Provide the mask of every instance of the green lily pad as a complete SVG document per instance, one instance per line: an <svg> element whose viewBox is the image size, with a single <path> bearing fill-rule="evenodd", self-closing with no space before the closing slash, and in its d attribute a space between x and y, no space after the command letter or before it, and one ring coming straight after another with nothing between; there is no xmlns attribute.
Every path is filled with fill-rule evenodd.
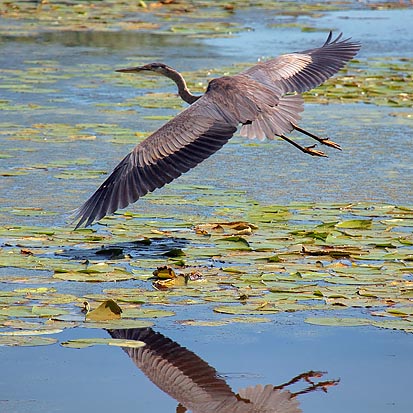
<svg viewBox="0 0 413 413"><path fill-rule="evenodd" d="M61 343L61 346L69 348L75 348L79 349L89 347L96 345L102 345L122 347L133 348L139 348L145 346L145 342L134 340L118 339L106 338L84 338L80 339L69 340Z"/></svg>
<svg viewBox="0 0 413 413"><path fill-rule="evenodd" d="M57 339L47 337L35 336L0 336L0 346L38 346L55 344L57 341Z"/></svg>
<svg viewBox="0 0 413 413"><path fill-rule="evenodd" d="M413 316L413 306L409 307L400 307L390 308L386 310L387 312L388 313L394 316L403 317Z"/></svg>
<svg viewBox="0 0 413 413"><path fill-rule="evenodd" d="M134 278L134 274L121 269L116 268L109 272L90 272L87 270L74 271L64 272L56 272L53 277L61 280L83 282L108 282L123 281L128 280Z"/></svg>
<svg viewBox="0 0 413 413"><path fill-rule="evenodd" d="M214 312L227 314L242 315L248 315L269 314L275 314L280 312L281 310L274 307L263 305L244 305L242 306L221 306L213 308Z"/></svg>
<svg viewBox="0 0 413 413"><path fill-rule="evenodd" d="M58 315L67 314L69 311L59 308L55 307L37 306L22 306L14 305L16 306L11 306L0 308L0 315L5 315L15 317L28 317L32 318L41 317L50 317Z"/></svg>
<svg viewBox="0 0 413 413"><path fill-rule="evenodd" d="M326 326L362 326L371 325L373 322L367 319L349 317L345 318L333 317L310 317L305 319L305 323Z"/></svg>
<svg viewBox="0 0 413 413"><path fill-rule="evenodd" d="M4 331L0 332L0 336L27 336L44 335L57 334L62 332L64 330L60 329L52 329L48 328L50 329L41 329L37 330L33 329L27 330L7 331Z"/></svg>
<svg viewBox="0 0 413 413"><path fill-rule="evenodd" d="M85 328L109 329L120 329L143 328L150 327L154 324L152 322L144 320L139 320L120 318L122 319L118 319L103 321L93 321L85 320L87 321L79 326Z"/></svg>
<svg viewBox="0 0 413 413"><path fill-rule="evenodd" d="M170 317L175 315L176 314L172 311L159 309L143 308L125 308L123 312L123 317L126 318L155 318Z"/></svg>
<svg viewBox="0 0 413 413"><path fill-rule="evenodd" d="M200 327L213 327L222 326L228 324L228 320L183 320L179 322L179 323L183 325L195 326Z"/></svg>

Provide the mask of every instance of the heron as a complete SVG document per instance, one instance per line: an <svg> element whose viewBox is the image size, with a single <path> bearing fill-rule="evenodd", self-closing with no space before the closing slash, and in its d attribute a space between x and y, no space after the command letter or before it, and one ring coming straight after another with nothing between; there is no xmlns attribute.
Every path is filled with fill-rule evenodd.
<svg viewBox="0 0 413 413"><path fill-rule="evenodd" d="M358 53L361 43L342 38L342 32L334 39L331 31L321 47L282 55L259 63L235 75L216 78L210 81L204 94L200 96L194 95L189 91L185 80L179 72L163 63L151 63L141 66L118 69L121 73L156 73L167 77L176 83L179 96L190 105L136 146L115 168L106 180L76 212L77 228L83 225L87 227L105 216L125 207L147 194L179 177L219 150L234 134L240 126L240 135L248 138L269 139L281 138L306 154L324 157L325 153L312 146L302 146L285 135L295 130L315 140L321 144L337 149L341 149L339 145L328 138L320 137L299 127L300 113L304 110L302 93L319 86L336 73Z"/></svg>
<svg viewBox="0 0 413 413"><path fill-rule="evenodd" d="M240 389L236 394L215 369L193 352L160 333L148 328L106 330L113 338L140 341L144 342L145 346L136 348L128 347L122 348L140 370L159 388L179 402L176 413L184 413L189 410L195 413L288 413L301 413L300 404L296 396L319 390L326 392L329 388L338 384L338 380L318 381L325 373L315 371L311 371L303 373L282 384L275 386L271 384L250 386ZM304 383L307 387L300 390L293 392L286 387Z"/></svg>

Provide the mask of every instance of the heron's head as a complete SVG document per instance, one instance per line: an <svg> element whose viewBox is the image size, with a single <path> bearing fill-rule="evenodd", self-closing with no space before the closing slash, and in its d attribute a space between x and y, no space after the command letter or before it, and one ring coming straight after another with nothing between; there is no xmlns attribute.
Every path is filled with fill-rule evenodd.
<svg viewBox="0 0 413 413"><path fill-rule="evenodd" d="M163 63L159 63L155 62L156 63L150 63L143 66L131 67L123 69L120 69L116 70L117 72L130 73L135 73L144 72L148 71L157 73L166 76L170 73L173 69Z"/></svg>

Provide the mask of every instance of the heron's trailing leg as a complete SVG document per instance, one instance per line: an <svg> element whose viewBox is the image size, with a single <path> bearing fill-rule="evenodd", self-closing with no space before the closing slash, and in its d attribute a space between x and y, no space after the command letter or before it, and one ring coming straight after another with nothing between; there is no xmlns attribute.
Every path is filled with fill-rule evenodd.
<svg viewBox="0 0 413 413"><path fill-rule="evenodd" d="M324 152L314 149L315 147L315 145L307 147L303 147L284 135L280 135L280 137L300 150L305 153L309 154L313 156L327 157L327 156Z"/></svg>
<svg viewBox="0 0 413 413"><path fill-rule="evenodd" d="M302 390L297 392L293 393L293 397L304 394L309 393L316 390L321 390L326 393L330 387L338 385L339 381L340 380L336 380L332 379L334 380L321 381L317 383L313 383L305 389Z"/></svg>
<svg viewBox="0 0 413 413"><path fill-rule="evenodd" d="M332 141L328 138L322 138L315 135L301 128L296 125L293 125L294 129L316 140L322 144L341 150L341 149L340 145Z"/></svg>
<svg viewBox="0 0 413 413"><path fill-rule="evenodd" d="M297 392L292 393L292 396L295 397L299 395L311 392L315 390L321 390L327 393L327 389L338 384L340 380L331 380L315 382L313 379L319 379L326 373L317 371L308 371L297 376L285 383L278 386L274 386L274 389L282 390L286 387L297 383L301 381L308 382L309 386L302 390Z"/></svg>
<svg viewBox="0 0 413 413"><path fill-rule="evenodd" d="M315 378L319 378L323 376L325 372L318 371L314 371L310 370L312 371L305 372L298 375L293 378L287 382L274 387L274 389L277 389L281 390L298 382L303 380L307 382L308 383L312 383L311 379Z"/></svg>

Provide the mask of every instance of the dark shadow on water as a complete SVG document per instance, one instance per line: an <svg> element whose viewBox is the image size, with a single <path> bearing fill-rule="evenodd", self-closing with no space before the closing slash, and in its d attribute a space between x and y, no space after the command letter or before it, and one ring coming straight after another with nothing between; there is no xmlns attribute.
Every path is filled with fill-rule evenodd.
<svg viewBox="0 0 413 413"><path fill-rule="evenodd" d="M330 387L338 384L338 380L317 381L322 377L324 373L312 371L303 373L280 385L266 384L253 385L239 390L238 393L233 392L223 377L219 376L216 370L194 353L165 336L149 328L140 328L136 329L125 329L107 330L113 338L141 341L146 345L139 348L124 347L123 349L142 372L158 387L178 402L176 413L184 413L190 410L194 413L248 413L261 412L274 413L278 412L289 413L296 413L301 412L298 395L318 390L326 391ZM301 385L301 389L294 391L286 387Z"/></svg>
<svg viewBox="0 0 413 413"><path fill-rule="evenodd" d="M105 260L109 259L114 260L129 257L135 259L140 258L151 259L155 259L163 256L168 257L172 257L177 255L181 249L188 245L189 241L181 238L155 238L151 239L147 238L130 242L117 243L106 245L102 245L96 248L69 248L54 254L57 256L77 260Z"/></svg>

